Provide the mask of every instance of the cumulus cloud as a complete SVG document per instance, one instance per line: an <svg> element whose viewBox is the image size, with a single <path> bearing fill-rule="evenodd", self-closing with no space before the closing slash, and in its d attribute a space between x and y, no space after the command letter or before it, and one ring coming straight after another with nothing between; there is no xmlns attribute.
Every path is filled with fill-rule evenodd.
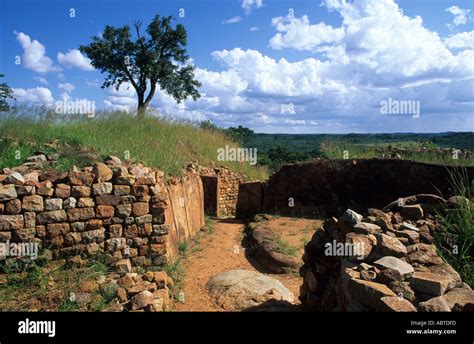
<svg viewBox="0 0 474 344"><path fill-rule="evenodd" d="M456 26L462 25L467 23L470 17L469 18L470 9L463 9L455 5L448 8L446 8L446 11L450 13L454 16L453 20L453 24Z"/></svg>
<svg viewBox="0 0 474 344"><path fill-rule="evenodd" d="M444 43L450 50L455 51L470 49L474 49L474 29L473 31L467 32L462 32L454 35L450 35L449 37L444 40Z"/></svg>
<svg viewBox="0 0 474 344"><path fill-rule="evenodd" d="M73 49L65 53L59 52L57 56L58 62L66 67L75 68L85 71L90 71L94 70L93 65L92 67L90 59L85 56L77 49Z"/></svg>
<svg viewBox="0 0 474 344"><path fill-rule="evenodd" d="M239 16L235 16L226 20L222 21L222 24L232 24L237 23L242 21L242 18Z"/></svg>
<svg viewBox="0 0 474 344"><path fill-rule="evenodd" d="M262 7L263 5L263 1L261 0L243 0L241 5L244 10L247 14L251 12L253 9L257 9Z"/></svg>
<svg viewBox="0 0 474 344"><path fill-rule="evenodd" d="M323 86L322 84L321 75L324 63L312 58L306 59L302 61L291 63L283 58L277 61L254 50L244 50L236 48L231 50L213 51L212 56L222 63L232 73L236 75L247 84L254 94L277 95L290 96L313 95L318 94Z"/></svg>
<svg viewBox="0 0 474 344"><path fill-rule="evenodd" d="M203 97L196 102L185 102L186 114L199 109L208 119L215 119L222 125L247 124L258 130L291 132L291 130L329 132L400 131L455 130L461 123L471 130L474 124L465 119L473 113L469 106L470 92L463 92L461 98L456 90L470 90L474 76L474 51L470 45L471 33L461 34L442 39L439 34L424 27L421 17L405 16L393 0L357 0L350 2L335 0L326 0L323 5L341 16L342 21L340 27L333 27L324 23L311 23L307 16L296 17L290 16L273 18L272 24L277 32L268 44L275 49L293 49L314 52L314 57L292 62L285 59L275 59L256 50L238 48L214 51L212 55L224 68L220 72L198 69L195 76L204 84L201 90ZM411 117L382 117L379 110L381 100L392 99L421 100L421 118L416 121ZM441 113L445 116L445 126L432 120L442 120Z"/></svg>
<svg viewBox="0 0 474 344"><path fill-rule="evenodd" d="M69 93L71 93L76 87L75 85L65 82L67 83L58 83L58 88L63 91Z"/></svg>
<svg viewBox="0 0 474 344"><path fill-rule="evenodd" d="M50 58L46 56L46 50L45 46L38 41L33 39L28 35L22 32L18 32L14 32L18 41L23 49L21 64L26 68L42 74L45 73L59 71L60 69L59 67L55 66L53 62Z"/></svg>
<svg viewBox="0 0 474 344"><path fill-rule="evenodd" d="M33 79L38 82L45 85L48 85L48 81L45 78L37 76L34 76Z"/></svg>
<svg viewBox="0 0 474 344"><path fill-rule="evenodd" d="M344 28L334 28L330 25L326 25L325 23L311 24L307 15L297 18L290 14L285 17L277 17L272 19L272 24L278 32L270 41L270 46L275 49L292 48L299 50L312 50L321 44L337 42L341 40L344 35Z"/></svg>
<svg viewBox="0 0 474 344"><path fill-rule="evenodd" d="M125 111L131 111L136 109L137 105L137 98L135 90L131 84L132 83L122 83L118 90L114 87L107 88L108 97L103 101L107 109Z"/></svg>
<svg viewBox="0 0 474 344"><path fill-rule="evenodd" d="M12 88L13 94L17 101L36 104L49 106L54 103L54 99L51 92L48 88L42 87L37 87L35 88L26 89L20 88Z"/></svg>
<svg viewBox="0 0 474 344"><path fill-rule="evenodd" d="M338 72L357 78L361 84L376 86L399 85L416 80L435 80L441 77L459 77L467 72L472 72L472 64L463 57L453 55L436 32L431 31L424 27L421 17L412 18L403 14L393 0L371 0L348 2L340 0L326 0L324 3L328 9L339 13L342 18L342 25L338 28L333 28L322 23L311 24L306 16L300 18L280 17L272 19L278 32L270 41L270 46L278 49L287 48L313 50L323 54L332 62L337 64Z"/></svg>

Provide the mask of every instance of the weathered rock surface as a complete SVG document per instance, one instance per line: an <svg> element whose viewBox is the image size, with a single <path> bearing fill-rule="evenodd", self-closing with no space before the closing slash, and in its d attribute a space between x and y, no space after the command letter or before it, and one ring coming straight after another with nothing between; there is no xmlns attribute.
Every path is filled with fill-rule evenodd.
<svg viewBox="0 0 474 344"><path fill-rule="evenodd" d="M389 204L383 211L371 208L367 212L367 216L356 222L343 221L334 217L326 220L320 229L315 232L311 240L305 247L303 258L304 264L299 271L304 280L300 292L300 299L305 309L319 311L466 311L472 310L473 296L471 289L464 284L459 274L439 256L433 238L434 233L441 228L432 215L434 210L443 211L442 207L448 206L448 202L435 195L421 194L400 199ZM366 237L372 245L372 250L360 261L354 261L350 249L335 255L325 255L326 244L356 244L355 238Z"/></svg>
<svg viewBox="0 0 474 344"><path fill-rule="evenodd" d="M289 302L293 302L291 292L283 286L279 281L265 275L251 271L243 270L230 270L213 277L208 281L207 286L210 296L218 305L227 310L242 310L259 305L269 300L281 300Z"/></svg>
<svg viewBox="0 0 474 344"><path fill-rule="evenodd" d="M406 278L412 275L414 271L413 267L409 264L395 257L389 256L385 256L374 262L374 265L380 268L385 269L390 269L398 271L402 278Z"/></svg>
<svg viewBox="0 0 474 344"><path fill-rule="evenodd" d="M396 294L386 286L383 284L367 281L356 279L350 279L348 283L348 290L350 294L360 302L368 307L372 309L376 309L380 306L381 298L387 296L396 296Z"/></svg>

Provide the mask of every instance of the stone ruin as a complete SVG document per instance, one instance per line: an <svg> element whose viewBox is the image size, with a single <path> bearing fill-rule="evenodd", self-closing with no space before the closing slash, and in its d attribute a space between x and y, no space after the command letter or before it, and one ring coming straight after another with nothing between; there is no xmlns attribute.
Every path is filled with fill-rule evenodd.
<svg viewBox="0 0 474 344"><path fill-rule="evenodd" d="M308 162L284 165L280 170L270 176L269 180L263 182L257 181L241 182L239 188L236 215L241 218L249 218L259 213L274 213L291 216L316 216L323 215L328 216L340 214L347 208L362 212L371 207L379 208L400 197L405 197L415 194L434 194L447 196L451 194L450 175L460 171L460 167L430 164L398 159L360 159L356 160L319 160ZM466 176L470 181L474 180L474 167L463 167Z"/></svg>
<svg viewBox="0 0 474 344"><path fill-rule="evenodd" d="M92 166L61 173L50 168L42 169L45 163L55 158L40 154L27 159L26 163L11 169L4 168L0 176L0 243L8 245L33 244L38 248L40 262L63 260L82 267L90 257L102 256L117 272L102 281L101 285L115 284L119 286L117 296L122 303L114 306L121 309L156 311L166 309L169 299L167 283L170 279L149 271L142 276L134 272L134 267L162 266L177 259L178 243L188 240L204 226L204 199L201 179L197 174L189 171L181 178L166 178L162 171L141 165L122 162L118 157L109 157L105 163L97 162ZM3 263L14 269L24 257L12 257L7 253ZM78 303L82 298L78 295Z"/></svg>
<svg viewBox="0 0 474 344"><path fill-rule="evenodd" d="M238 174L223 166L213 167L196 166L192 164L187 168L196 171L197 171L201 177L204 189L205 197L205 210L206 214L213 215L221 218L230 217L235 217L239 190L239 185L245 180L244 176Z"/></svg>
<svg viewBox="0 0 474 344"><path fill-rule="evenodd" d="M266 182L246 182L244 178L223 167L207 168L191 164L182 178L166 178L162 171L110 157L103 163L97 162L92 166L61 173L43 166L43 162L55 159L39 155L29 159L26 164L13 169L4 169L0 175L0 243L36 243L41 249L40 260L64 259L81 266L90 256L103 255L117 271L99 282L101 289L112 283L117 287L117 302L108 310L155 311L165 310L169 304L169 289L174 283L164 272L145 271L139 274L135 268L166 264L176 259L178 243L188 240L204 226L204 212L222 217L234 216L247 218L261 212L294 215L337 214L349 206L354 210L347 210L342 216L329 218L305 247L304 264L300 271L304 280L301 290L301 301L306 309L322 311L381 310L404 311L425 311L473 310L473 292L461 280L458 273L438 255L432 239L437 225L432 212L456 203L428 193L448 193L450 168L401 160L320 161L285 166ZM325 255L325 243L363 244L365 251L354 256ZM402 207L398 197L419 192L416 196L403 198ZM358 214L364 206L370 207L364 216ZM467 167L467 176L472 179L474 170ZM295 265L284 262L284 270ZM386 207L380 206L396 199ZM292 207L289 202L290 197L294 202Z"/></svg>
<svg viewBox="0 0 474 344"><path fill-rule="evenodd" d="M368 208L365 217L348 208L339 218L333 217L325 221L321 229L315 232L310 242L306 245L303 258L304 264L299 273L304 278L300 298L305 309L313 311L400 311L404 312L419 311L474 311L474 291L462 281L460 275L440 256L434 243L434 237L439 225L433 216L438 211L449 208L455 211L460 201L460 197L452 197L447 201L439 196L422 194L398 200L391 203L382 210ZM360 250L344 250L350 247L360 247ZM329 250L335 246L342 250ZM466 199L462 202L470 202Z"/></svg>

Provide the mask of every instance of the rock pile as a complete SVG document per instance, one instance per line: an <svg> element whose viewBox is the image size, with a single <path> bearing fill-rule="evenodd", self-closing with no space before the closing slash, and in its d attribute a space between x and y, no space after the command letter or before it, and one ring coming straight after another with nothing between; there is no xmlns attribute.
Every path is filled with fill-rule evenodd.
<svg viewBox="0 0 474 344"><path fill-rule="evenodd" d="M103 253L122 270L131 272L130 264L141 266L162 264L166 262L168 225L165 224L165 211L168 206L168 198L164 188L164 175L162 171L151 169L138 164L123 164L118 157L109 157L105 163L96 162L93 166L62 173L51 169L43 170L34 168L22 174L11 169L4 169L0 175L0 242L35 242L44 252L44 256L54 259L61 257L80 257ZM33 161L47 159L40 156L28 158Z"/></svg>
<svg viewBox="0 0 474 344"><path fill-rule="evenodd" d="M454 206L455 199L446 200L434 195L417 195L392 202L382 210L369 208L365 217L349 209L340 217L327 219L320 230L315 232L310 242L306 246L303 258L305 265L299 270L304 282L301 288L300 298L306 309L320 311L474 311L474 293L469 286L462 281L458 273L438 255L433 238L437 225L432 215L435 210L445 206Z"/></svg>
<svg viewBox="0 0 474 344"><path fill-rule="evenodd" d="M111 274L99 284L99 288L103 290L107 289L115 291L116 298L109 305L108 311L134 311L157 312L169 310L170 304L169 288L174 282L170 279L165 272L161 271L156 272L152 271L148 271L142 275L135 273Z"/></svg>
<svg viewBox="0 0 474 344"><path fill-rule="evenodd" d="M107 297L107 306L102 310L108 312L158 312L170 310L171 305L169 289L173 286L173 281L164 271L148 271L142 274L134 273L123 273L119 272L106 275L101 275L95 280L84 280L79 283L76 290L72 292L68 296L69 301L76 303L80 310L88 310L90 306L94 301L96 292Z"/></svg>

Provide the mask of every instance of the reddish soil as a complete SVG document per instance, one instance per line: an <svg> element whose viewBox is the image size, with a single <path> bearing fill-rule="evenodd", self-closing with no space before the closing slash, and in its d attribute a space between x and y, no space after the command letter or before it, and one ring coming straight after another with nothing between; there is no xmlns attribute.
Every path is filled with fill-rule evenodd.
<svg viewBox="0 0 474 344"><path fill-rule="evenodd" d="M244 233L244 223L234 220L215 220L212 224L213 230L209 233L202 232L187 249L186 257L183 262L185 273L183 283L184 303L175 302L173 311L224 311L223 309L215 305L209 297L205 285L211 277L225 271L235 269L244 269L254 271L259 271L246 259L245 248L241 246ZM276 230L281 229L282 238L292 244L301 246L297 254L301 257L303 243L301 239L309 240L314 231L313 220L282 218L276 218L272 229ZM298 304L299 289L303 279L296 274L267 274L280 281L294 294L294 303Z"/></svg>

